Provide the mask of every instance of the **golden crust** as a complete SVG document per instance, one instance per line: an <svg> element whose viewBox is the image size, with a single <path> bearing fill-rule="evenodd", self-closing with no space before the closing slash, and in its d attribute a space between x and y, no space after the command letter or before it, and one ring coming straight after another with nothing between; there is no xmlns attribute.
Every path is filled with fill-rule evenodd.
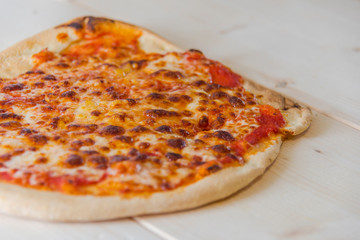
<svg viewBox="0 0 360 240"><path fill-rule="evenodd" d="M54 221L91 221L154 213L168 212L192 208L226 197L244 187L265 171L278 154L282 140L279 138L274 141L263 151L251 156L246 164L241 167L234 167L222 170L203 179L193 184L171 191L152 194L150 197L135 197L131 198L65 195L60 193L35 190L4 183L0 183L0 208L2 212L19 216ZM73 42L79 39L82 29L87 28L93 31L98 24L112 24L134 28L142 31L140 42L142 48L146 51L156 52L179 51L179 48L147 30L125 23L102 18L85 17L75 19L56 28L45 31L23 41L0 53L0 76L6 78L13 77L32 68L33 64L31 57L34 54L47 47L50 51L59 52L67 47ZM293 102L275 93L245 79L245 88L253 93L263 95L262 101L283 110L285 116L288 123L285 129L292 135L299 134L309 126L311 119L311 113L309 109ZM57 41L57 35L63 32L67 33L70 37L65 41Z"/></svg>

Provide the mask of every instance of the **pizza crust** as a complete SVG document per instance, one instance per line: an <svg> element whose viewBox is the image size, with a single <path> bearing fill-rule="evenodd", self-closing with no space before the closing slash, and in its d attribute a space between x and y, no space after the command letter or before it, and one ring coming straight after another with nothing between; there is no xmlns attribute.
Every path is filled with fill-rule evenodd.
<svg viewBox="0 0 360 240"><path fill-rule="evenodd" d="M0 183L0 212L23 217L55 221L92 221L155 213L169 212L193 208L227 197L247 185L264 172L267 167L273 162L280 150L282 139L279 137L270 143L266 149L250 156L247 163L243 166L224 169L190 185L170 191L155 193L150 196L139 196L128 198L117 196L99 196L67 195L56 192L43 191L26 188L12 184ZM64 49L79 38L74 27L68 26L72 23L82 22L86 24L90 22L109 22L134 28L141 29L143 33L140 40L141 47L146 51L158 52L177 51L181 49L147 30L125 23L101 18L83 17L71 21L56 28L45 31L23 41L0 53L0 76L4 78L14 77L34 67L30 56L46 48L54 52L59 52ZM308 108L295 103L270 90L264 88L246 79L243 87L256 94L261 94L264 102L283 110L288 123L285 128L289 135L296 135L308 128L311 120L311 113ZM70 37L64 42L59 42L56 38L58 34L66 32Z"/></svg>

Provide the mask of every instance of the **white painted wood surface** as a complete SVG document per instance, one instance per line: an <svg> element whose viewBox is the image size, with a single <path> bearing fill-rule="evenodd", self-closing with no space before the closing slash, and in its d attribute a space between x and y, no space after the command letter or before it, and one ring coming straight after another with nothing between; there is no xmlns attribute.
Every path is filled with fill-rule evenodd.
<svg viewBox="0 0 360 240"><path fill-rule="evenodd" d="M36 33L80 15L100 15L122 20L146 27L184 48L198 48L210 57L224 62L240 73L266 86L307 104L314 109L314 122L306 133L285 143L278 159L263 176L248 188L223 201L191 211L98 223L74 224L37 222L0 215L0 239L128 239L313 239L360 239L360 171L359 167L360 141L360 1L352 0L338 1L312 0L300 1L282 0L238 1L204 0L183 1L169 0L138 1L94 0L0 0L0 50Z"/></svg>

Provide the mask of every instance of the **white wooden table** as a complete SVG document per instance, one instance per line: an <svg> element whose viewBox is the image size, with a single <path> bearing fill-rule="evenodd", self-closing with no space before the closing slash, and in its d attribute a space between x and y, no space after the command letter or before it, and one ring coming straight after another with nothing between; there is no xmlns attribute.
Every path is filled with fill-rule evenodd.
<svg viewBox="0 0 360 240"><path fill-rule="evenodd" d="M250 187L225 200L195 210L163 215L139 217L107 222L80 224L48 223L26 220L0 215L0 239L87 239L282 239L360 239L360 0L331 1L319 0L259 0L226 1L222 0L140 0L135 2L111 0L30 0L0 0L0 51L24 38L78 16L86 15L105 16L137 24L152 30L183 48L199 48L209 57L223 62L241 74L310 106L315 114L311 128L299 138L295 138L285 143L277 160L267 172Z"/></svg>

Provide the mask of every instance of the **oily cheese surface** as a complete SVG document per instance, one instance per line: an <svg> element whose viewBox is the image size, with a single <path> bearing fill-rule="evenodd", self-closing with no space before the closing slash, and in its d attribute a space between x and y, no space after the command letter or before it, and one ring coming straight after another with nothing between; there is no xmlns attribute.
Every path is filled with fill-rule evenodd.
<svg viewBox="0 0 360 240"><path fill-rule="evenodd" d="M175 52L178 48L150 32L134 26L111 20L89 17L83 17L37 35L3 52L0 57L5 62L1 66L1 136L0 157L1 161L0 176L2 180L0 187L1 210L8 213L33 218L62 221L87 221L180 210L196 207L227 196L245 186L264 171L277 155L284 136L298 134L307 128L310 122L310 110L245 80L218 62L208 59L199 51Z"/></svg>

